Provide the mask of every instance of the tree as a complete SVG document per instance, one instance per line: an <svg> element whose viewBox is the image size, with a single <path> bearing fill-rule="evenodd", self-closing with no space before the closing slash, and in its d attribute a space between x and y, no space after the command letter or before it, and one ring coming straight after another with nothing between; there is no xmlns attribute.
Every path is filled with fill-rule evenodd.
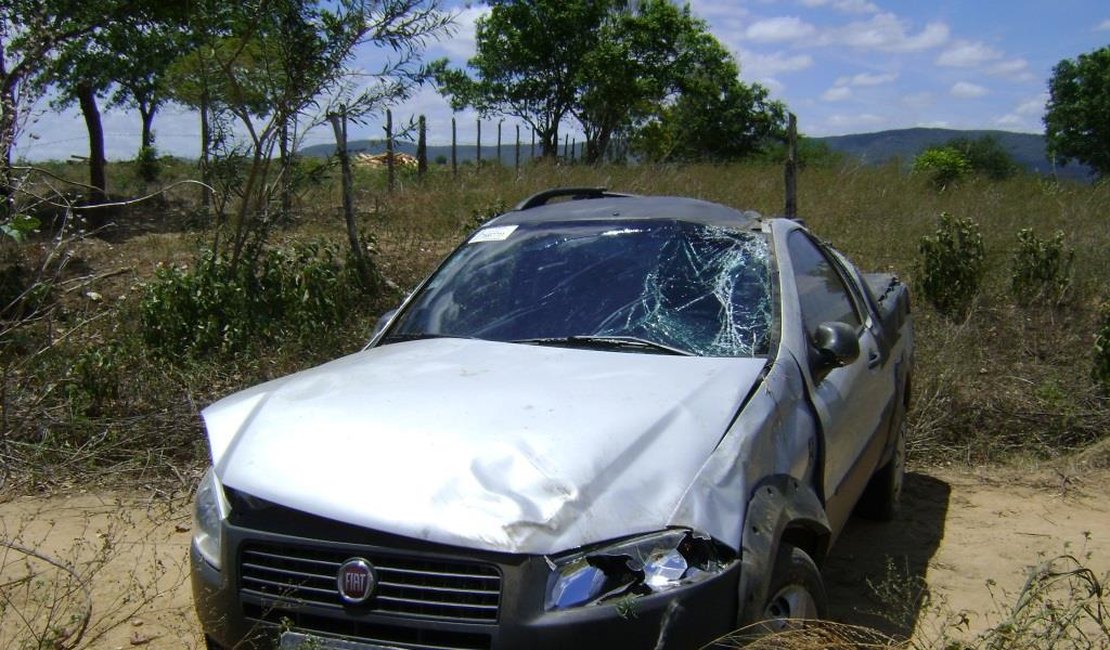
<svg viewBox="0 0 1110 650"><path fill-rule="evenodd" d="M586 162L595 163L604 155L614 134L623 131L657 113L662 101L680 87L683 71L679 69L683 43L689 41L691 34L706 31L706 25L692 16L688 6L681 9L668 0L645 0L632 9L618 2L602 19L595 48L583 55L583 65L578 81L578 99L571 108L586 137Z"/></svg>
<svg viewBox="0 0 1110 650"><path fill-rule="evenodd" d="M786 107L780 102L770 100L768 90L759 84L745 84L739 80L739 66L724 46L705 30L691 30L686 33L680 46L681 54L675 66L679 73L675 96L634 134L635 148L648 159L655 161L705 159L718 161L733 160L756 154L781 139L785 132Z"/></svg>
<svg viewBox="0 0 1110 650"><path fill-rule="evenodd" d="M180 100L205 106L214 117L215 164L226 162L227 175L217 208L216 249L226 243L232 269L245 262L251 269L276 217L273 202L295 170L291 155L275 156L275 150L294 152L307 129L324 122L331 106L343 105L347 114L359 116L405 96L424 78L419 58L428 39L438 36L449 25L450 17L439 10L438 0L257 0L232 6L229 14L211 22L211 39L172 66L171 77L180 83L175 96ZM375 74L360 73L359 79L371 78L369 85L354 85L354 71L348 68L356 48L364 44L390 50L394 56ZM242 147L226 128L232 123L248 139Z"/></svg>
<svg viewBox="0 0 1110 650"><path fill-rule="evenodd" d="M971 139L960 137L949 140L944 146L959 152L966 160L974 173L983 175L992 180L1003 180L1012 176L1018 171L1018 167L1011 156L1000 144L997 138L989 134L975 139Z"/></svg>
<svg viewBox="0 0 1110 650"><path fill-rule="evenodd" d="M28 108L42 96L43 88L33 81L41 71L50 64L60 47L66 43L82 37L119 14L115 3L106 4L92 0L0 0L0 204L3 212L0 218L6 220L12 191L11 182L11 152Z"/></svg>
<svg viewBox="0 0 1110 650"><path fill-rule="evenodd" d="M578 82L583 66L583 58L597 46L599 25L612 6L612 2L604 0L529 0L518 2L492 2L491 12L476 22L477 53L466 64L477 77L472 79L465 71L448 69L446 58L433 62L430 67L442 93L450 98L455 110L471 106L484 115L497 114L514 116L528 123L539 137L544 157L554 157L558 152L560 123L567 117L578 98Z"/></svg>
<svg viewBox="0 0 1110 650"><path fill-rule="evenodd" d="M687 150L715 157L731 157L754 150L751 140L761 141L777 124L780 129L785 114L780 104L766 101L766 91L758 86L746 86L738 81L739 68L727 50L709 33L707 24L669 0L532 0L491 2L491 12L477 23L477 54L466 63L473 76L462 70L448 69L446 59L435 62L435 79L456 109L475 107L482 115L509 114L528 122L539 135L544 155L554 156L558 150L558 128L565 118L577 119L586 137L586 161L595 162L605 154L613 134L630 131L654 120L658 128L669 112L681 120L698 111L720 111L718 118L699 114L697 128L674 135L696 135L701 140ZM686 128L680 122L665 125L675 131Z"/></svg>
<svg viewBox="0 0 1110 650"><path fill-rule="evenodd" d="M1074 60L1066 59L1057 64L1049 81L1049 99L1044 119L1050 155L1064 162L1069 157L1091 166L1100 177L1110 174L1110 45L1079 56Z"/></svg>

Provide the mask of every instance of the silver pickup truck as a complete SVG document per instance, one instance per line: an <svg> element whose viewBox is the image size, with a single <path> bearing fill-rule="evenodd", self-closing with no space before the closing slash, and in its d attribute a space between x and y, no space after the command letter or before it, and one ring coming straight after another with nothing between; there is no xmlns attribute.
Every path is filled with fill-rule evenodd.
<svg viewBox="0 0 1110 650"><path fill-rule="evenodd" d="M191 560L195 602L209 648L244 647L457 650L517 648L698 648L738 627L760 621L771 629L827 611L820 566L852 512L889 519L897 508L904 469L906 411L914 356L908 289L890 274L866 275L796 222L687 198L631 196L595 189L555 189L532 197L473 232L403 304L384 318L366 350L241 392L203 410L213 461L197 492Z"/></svg>

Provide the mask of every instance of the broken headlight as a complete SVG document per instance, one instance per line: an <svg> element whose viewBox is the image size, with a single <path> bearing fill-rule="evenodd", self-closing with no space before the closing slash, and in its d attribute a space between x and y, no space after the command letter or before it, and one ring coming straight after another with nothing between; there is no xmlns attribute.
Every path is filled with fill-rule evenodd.
<svg viewBox="0 0 1110 650"><path fill-rule="evenodd" d="M587 552L578 552L550 561L553 572L549 578L545 605L548 610L572 608L627 596L647 595L661 592L714 575L726 568L728 550L707 537L699 536L689 530L672 530L622 541Z"/></svg>
<svg viewBox="0 0 1110 650"><path fill-rule="evenodd" d="M194 542L203 559L216 569L220 569L221 524L230 511L213 468L209 467L200 483L195 496L193 516L194 526Z"/></svg>

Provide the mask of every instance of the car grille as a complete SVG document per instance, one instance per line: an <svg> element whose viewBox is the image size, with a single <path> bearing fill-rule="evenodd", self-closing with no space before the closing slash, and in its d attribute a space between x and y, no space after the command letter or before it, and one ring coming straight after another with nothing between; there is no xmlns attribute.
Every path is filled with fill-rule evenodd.
<svg viewBox="0 0 1110 650"><path fill-rule="evenodd" d="M252 622L291 626L310 633L345 637L365 642L418 650L486 650L492 645L489 634L415 625L421 620L443 623L494 624L498 621L502 575L494 565L429 557L401 555L368 549L355 552L328 548L252 542L242 546L239 558L240 593L245 615ZM342 604L335 581L341 564L355 555L373 563L378 580L374 595L364 604L351 606Z"/></svg>

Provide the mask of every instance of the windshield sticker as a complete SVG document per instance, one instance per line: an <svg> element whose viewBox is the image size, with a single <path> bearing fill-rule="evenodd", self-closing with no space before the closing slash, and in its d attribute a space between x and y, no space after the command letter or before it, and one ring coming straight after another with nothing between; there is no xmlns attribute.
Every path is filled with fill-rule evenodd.
<svg viewBox="0 0 1110 650"><path fill-rule="evenodd" d="M479 231L470 239L468 243L495 242L506 240L518 227L517 225L508 225L495 227L485 228Z"/></svg>

